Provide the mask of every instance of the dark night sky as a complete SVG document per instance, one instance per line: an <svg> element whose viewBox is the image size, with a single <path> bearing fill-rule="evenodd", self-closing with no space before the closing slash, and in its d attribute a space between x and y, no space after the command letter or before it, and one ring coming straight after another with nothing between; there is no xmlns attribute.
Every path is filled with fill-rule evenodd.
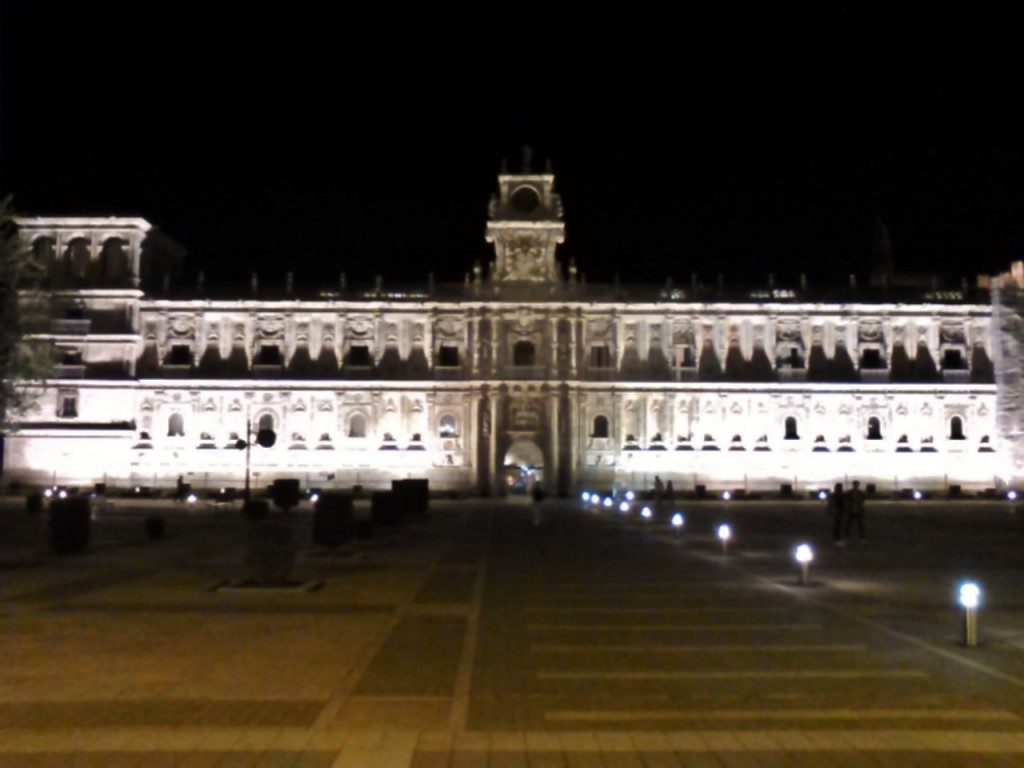
<svg viewBox="0 0 1024 768"><path fill-rule="evenodd" d="M761 281L771 271L783 278L805 271L821 281L867 270L873 223L880 214L890 229L896 266L906 271L994 272L1024 254L1024 160L1019 119L1024 52L1010 19L972 13L878 14L843 5L816 15L745 14L737 10L668 16L554 18L524 6L522 17L449 16L435 6L416 13L389 6L356 14L309 3L278 5L267 16L210 9L233 4L149 1L72 3L2 0L2 101L0 191L13 193L21 214L141 214L188 248L192 268L223 276L248 274L348 275L355 282L382 272L387 280L460 279L476 259L490 256L483 237L487 205L503 155L517 168L521 146L530 143L538 160L551 156L566 210L567 240L561 255L573 257L592 282L619 272L625 281L686 281L690 272Z"/></svg>

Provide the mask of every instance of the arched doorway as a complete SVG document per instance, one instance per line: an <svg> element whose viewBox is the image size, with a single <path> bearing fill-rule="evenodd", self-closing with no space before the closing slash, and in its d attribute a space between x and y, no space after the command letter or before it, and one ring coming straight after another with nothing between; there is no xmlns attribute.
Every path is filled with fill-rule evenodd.
<svg viewBox="0 0 1024 768"><path fill-rule="evenodd" d="M544 483L544 454L541 448L531 439L521 438L514 441L507 450L503 459L501 474L501 480L505 492L512 493L528 493L535 482Z"/></svg>

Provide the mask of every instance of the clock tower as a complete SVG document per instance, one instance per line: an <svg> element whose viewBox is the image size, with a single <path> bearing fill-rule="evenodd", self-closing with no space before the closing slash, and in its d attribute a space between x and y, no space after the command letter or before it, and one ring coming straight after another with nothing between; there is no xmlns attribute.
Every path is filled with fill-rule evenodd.
<svg viewBox="0 0 1024 768"><path fill-rule="evenodd" d="M498 177L498 193L492 196L489 207L489 220L486 231L486 241L495 245L496 255L495 269L490 278L496 282L539 283L556 283L561 279L555 257L555 247L565 239L562 206L560 196L554 192L554 177L549 164L544 173L532 173L531 168L531 150L527 147L524 151L522 172L510 175L504 167Z"/></svg>

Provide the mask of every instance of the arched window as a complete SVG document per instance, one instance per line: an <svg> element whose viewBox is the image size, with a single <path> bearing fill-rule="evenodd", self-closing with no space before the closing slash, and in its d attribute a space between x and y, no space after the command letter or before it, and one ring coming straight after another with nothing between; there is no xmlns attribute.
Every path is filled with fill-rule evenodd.
<svg viewBox="0 0 1024 768"><path fill-rule="evenodd" d="M168 436L173 437L180 436L184 436L184 417L179 413L172 413L168 420Z"/></svg>
<svg viewBox="0 0 1024 768"><path fill-rule="evenodd" d="M349 437L354 438L364 438L366 435L366 420L364 415L357 413L352 416L349 423Z"/></svg>
<svg viewBox="0 0 1024 768"><path fill-rule="evenodd" d="M876 417L870 417L867 422L867 440L881 440L882 436L879 419Z"/></svg>
<svg viewBox="0 0 1024 768"><path fill-rule="evenodd" d="M124 248L124 242L118 238L109 238L104 244L100 256L103 278L110 283L116 285L127 279L129 272L129 257Z"/></svg>
<svg viewBox="0 0 1024 768"><path fill-rule="evenodd" d="M439 426L439 435L442 437L453 437L457 436L457 422L454 416L450 415L445 415L440 419Z"/></svg>
<svg viewBox="0 0 1024 768"><path fill-rule="evenodd" d="M258 421L258 431L267 430L275 431L275 421L272 414L268 413L261 415Z"/></svg>
<svg viewBox="0 0 1024 768"><path fill-rule="evenodd" d="M594 418L592 428L592 437L597 438L609 438L609 423L607 417L599 415Z"/></svg>
<svg viewBox="0 0 1024 768"><path fill-rule="evenodd" d="M797 419L791 416L785 419L785 431L784 440L797 440L799 439Z"/></svg>
<svg viewBox="0 0 1024 768"><path fill-rule="evenodd" d="M529 341L520 341L515 344L513 351L513 364L517 366L531 366L535 365L535 349L533 343Z"/></svg>
<svg viewBox="0 0 1024 768"><path fill-rule="evenodd" d="M950 421L950 426L949 439L954 440L964 440L965 438L963 427L963 419L959 416L953 416Z"/></svg>

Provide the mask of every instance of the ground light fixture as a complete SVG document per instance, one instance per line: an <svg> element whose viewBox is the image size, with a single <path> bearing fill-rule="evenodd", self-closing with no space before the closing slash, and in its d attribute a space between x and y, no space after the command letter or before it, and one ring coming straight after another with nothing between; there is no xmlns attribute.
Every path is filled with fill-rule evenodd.
<svg viewBox="0 0 1024 768"><path fill-rule="evenodd" d="M722 492L721 497L723 501L729 501L731 498L731 492L727 490L726 490Z"/></svg>
<svg viewBox="0 0 1024 768"><path fill-rule="evenodd" d="M581 502L585 504L590 500L590 495L589 491L583 490L580 495Z"/></svg>
<svg viewBox="0 0 1024 768"><path fill-rule="evenodd" d="M627 490L625 493L625 499L629 501L633 501L635 498L635 493L631 490Z"/></svg>
<svg viewBox="0 0 1024 768"><path fill-rule="evenodd" d="M310 502L314 504L318 503L319 499L319 494L315 493L314 493L310 495Z"/></svg>
<svg viewBox="0 0 1024 768"><path fill-rule="evenodd" d="M813 559L813 551L810 545L805 543L800 543L794 551L794 557L800 567L800 584L807 585L809 581L809 565Z"/></svg>
<svg viewBox="0 0 1024 768"><path fill-rule="evenodd" d="M732 535L731 527L727 524L719 525L717 533L722 545L723 556L728 554L728 545Z"/></svg>
<svg viewBox="0 0 1024 768"><path fill-rule="evenodd" d="M641 511L641 517L645 520L643 521L648 521L652 518L653 514L652 509L648 506L644 506Z"/></svg>
<svg viewBox="0 0 1024 768"><path fill-rule="evenodd" d="M818 494L817 495L818 499L823 501L827 500L828 496L827 492L824 490L819 490Z"/></svg>
<svg viewBox="0 0 1024 768"><path fill-rule="evenodd" d="M191 493L187 496L186 501L189 506L195 506L198 500L197 494Z"/></svg>
<svg viewBox="0 0 1024 768"><path fill-rule="evenodd" d="M1012 501L1016 501L1018 497L1017 491L1010 489L1006 494L1007 500Z"/></svg>
<svg viewBox="0 0 1024 768"><path fill-rule="evenodd" d="M613 498L609 496L604 498L602 503L604 507L609 508L613 506L614 502Z"/></svg>
<svg viewBox="0 0 1024 768"><path fill-rule="evenodd" d="M914 501L918 501L922 499L923 495L921 491L916 489L912 493Z"/></svg>
<svg viewBox="0 0 1024 768"><path fill-rule="evenodd" d="M959 588L959 601L964 610L963 633L963 643L965 647L975 647L978 643L978 634L977 611L981 597L981 589L977 583L968 581L961 584Z"/></svg>
<svg viewBox="0 0 1024 768"><path fill-rule="evenodd" d="M628 513L630 509L630 505L629 501L624 500L619 503L619 511L623 513Z"/></svg>

